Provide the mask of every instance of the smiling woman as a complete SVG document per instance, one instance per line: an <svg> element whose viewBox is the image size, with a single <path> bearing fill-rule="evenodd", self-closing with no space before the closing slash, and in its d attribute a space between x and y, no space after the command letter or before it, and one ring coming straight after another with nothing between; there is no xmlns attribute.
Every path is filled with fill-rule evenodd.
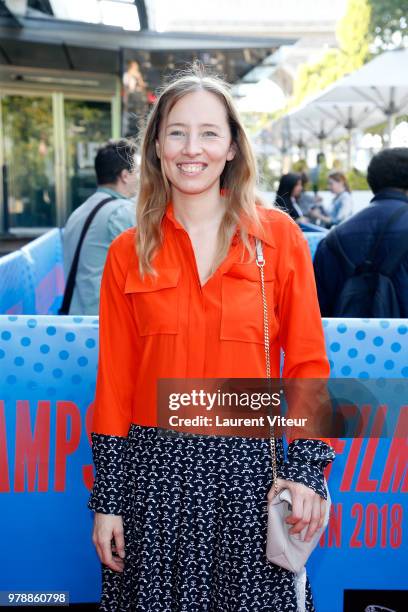
<svg viewBox="0 0 408 612"><path fill-rule="evenodd" d="M173 192L189 194L203 193L215 185L218 189L219 178L227 162L234 158L235 152L225 110L222 104L212 93L205 91L196 91L185 96L172 108L168 115L166 123L162 125L156 143L157 156L162 160L164 173L172 185ZM210 115L216 123L205 123ZM185 180L191 177L191 181Z"/></svg>
<svg viewBox="0 0 408 612"><path fill-rule="evenodd" d="M309 581L303 577L303 594L297 575L268 561L265 553L267 518L265 506L273 491L269 438L244 437L228 436L221 423L219 435L167 436L157 427L157 379L236 378L261 378L265 376L264 318L259 271L254 256L255 239L263 241L265 294L268 302L269 345L271 376L279 379L281 347L286 354L282 377L327 378L329 371L309 249L298 227L284 211L265 209L255 191L256 170L253 152L226 84L197 67L166 85L153 108L143 135L137 225L111 243L102 280L100 307L100 348L92 433L96 479L88 507L95 511L93 540L103 565L101 611L173 612L285 612L314 609ZM326 495L323 470L335 455L326 439L291 439L285 461L282 440L277 437L278 488L290 487L293 503L289 533L299 533L307 525L306 538L311 538L325 516Z"/></svg>

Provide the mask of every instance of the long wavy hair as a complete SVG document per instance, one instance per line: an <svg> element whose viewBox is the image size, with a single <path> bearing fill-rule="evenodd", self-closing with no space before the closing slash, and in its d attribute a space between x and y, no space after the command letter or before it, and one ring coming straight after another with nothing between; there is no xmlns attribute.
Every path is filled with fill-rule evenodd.
<svg viewBox="0 0 408 612"><path fill-rule="evenodd" d="M266 206L256 191L257 169L253 151L227 85L221 78L207 74L202 65L195 64L188 70L178 74L163 88L152 109L141 137L140 187L137 204L137 219L136 246L139 262L139 269L142 277L146 274L157 274L152 264L152 260L163 239L161 227L167 204L171 199L171 187L156 151L156 143L161 125L165 122L171 110L180 99L189 94L200 90L210 92L221 101L225 109L233 143L236 151L234 158L227 162L220 178L220 187L226 200L225 213L219 229L217 250L212 267L213 273L227 255L231 240L237 226L243 245L243 255L246 250L254 258L254 249L249 239L246 227L247 223L255 223L262 232L257 206Z"/></svg>

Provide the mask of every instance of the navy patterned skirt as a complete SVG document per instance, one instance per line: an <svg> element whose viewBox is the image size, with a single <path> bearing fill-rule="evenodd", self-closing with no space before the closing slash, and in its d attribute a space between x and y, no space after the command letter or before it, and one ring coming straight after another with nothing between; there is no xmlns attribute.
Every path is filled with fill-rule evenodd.
<svg viewBox="0 0 408 612"><path fill-rule="evenodd" d="M270 451L268 439L211 436L164 435L159 429L132 424L123 465L126 476L123 513L126 559L123 573L118 573L102 565L102 593L100 610L107 612L294 612L298 611L294 574L269 562L266 557L267 495L272 483ZM315 612L308 578L306 584L306 612ZM283 446L280 438L277 442L277 460L283 458Z"/></svg>

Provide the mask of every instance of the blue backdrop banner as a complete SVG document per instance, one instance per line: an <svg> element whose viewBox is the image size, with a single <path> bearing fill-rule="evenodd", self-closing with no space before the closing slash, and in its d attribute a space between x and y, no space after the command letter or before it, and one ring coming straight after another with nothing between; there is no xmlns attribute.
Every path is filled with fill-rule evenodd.
<svg viewBox="0 0 408 612"><path fill-rule="evenodd" d="M93 513L86 508L93 479L90 439L92 409L97 363L98 337L98 318L76 317L0 315L0 472L1 514L4 528L0 575L0 591L68 591L72 602L98 602L100 593L100 564L91 541ZM389 437L382 439L335 439L337 458L326 472L333 502L329 526L307 566L318 612L342 612L344 589L397 590L406 588L406 569L408 561L404 496L408 488L406 439ZM325 319L324 326L332 376L338 377L407 379L407 321Z"/></svg>

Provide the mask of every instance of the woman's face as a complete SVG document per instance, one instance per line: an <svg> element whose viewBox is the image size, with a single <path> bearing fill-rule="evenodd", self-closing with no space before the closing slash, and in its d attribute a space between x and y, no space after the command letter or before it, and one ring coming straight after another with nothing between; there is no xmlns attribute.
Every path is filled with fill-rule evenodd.
<svg viewBox="0 0 408 612"><path fill-rule="evenodd" d="M231 134L227 120L226 109L217 96L207 91L200 90L186 95L175 104L162 124L156 144L156 151L161 160L162 166L173 190L186 194L194 195L208 191L215 186L219 189L221 175L227 161L233 160L235 153L235 147L231 141Z"/></svg>
<svg viewBox="0 0 408 612"><path fill-rule="evenodd" d="M292 197L296 198L299 197L302 191L302 184L300 178L296 183L292 191Z"/></svg>
<svg viewBox="0 0 408 612"><path fill-rule="evenodd" d="M338 194L344 191L345 188L343 183L344 182L335 180L336 179L329 178L328 182L330 191L335 194Z"/></svg>

